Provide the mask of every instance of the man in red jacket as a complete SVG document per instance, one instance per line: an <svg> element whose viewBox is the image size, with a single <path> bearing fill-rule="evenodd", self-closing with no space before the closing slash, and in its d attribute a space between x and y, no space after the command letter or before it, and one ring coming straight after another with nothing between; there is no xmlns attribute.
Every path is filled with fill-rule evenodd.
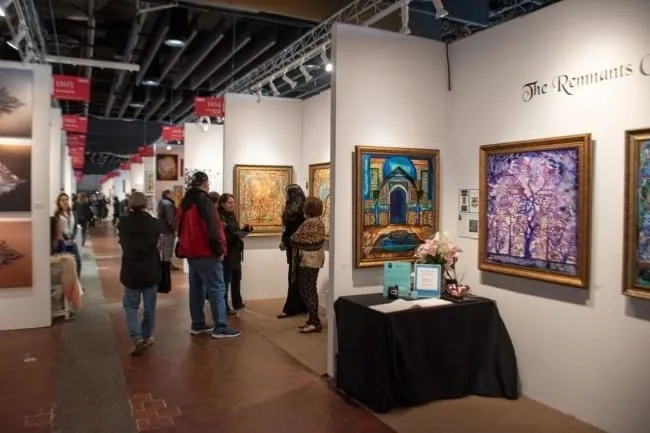
<svg viewBox="0 0 650 433"><path fill-rule="evenodd" d="M209 178L204 172L196 172L192 177L189 188L186 193L177 214L178 243L176 253L179 258L186 258L189 266L189 304L191 319L191 335L197 335L210 332L213 338L231 338L239 336L240 332L228 326L225 295L226 291L223 270L223 259L226 253L227 243L223 225L208 195L209 187ZM213 326L208 326L205 320L204 309L206 294L209 302L213 319Z"/></svg>

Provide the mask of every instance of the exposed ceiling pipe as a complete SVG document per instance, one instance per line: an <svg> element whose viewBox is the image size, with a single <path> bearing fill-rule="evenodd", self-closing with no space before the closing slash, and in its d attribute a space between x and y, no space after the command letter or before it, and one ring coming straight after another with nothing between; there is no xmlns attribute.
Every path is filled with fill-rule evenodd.
<svg viewBox="0 0 650 433"><path fill-rule="evenodd" d="M88 59L92 59L94 56L94 50L96 30L96 20L94 15L95 11L95 0L89 0L88 11L87 43L86 56ZM92 67L88 66L86 69L86 76L92 84ZM84 117L88 118L89 114L89 102L86 102L84 106Z"/></svg>
<svg viewBox="0 0 650 433"><path fill-rule="evenodd" d="M224 37L223 31L220 31L215 38L209 41L197 51L188 64L179 75L175 77L172 87L175 91L176 90L210 53L220 42Z"/></svg>
<svg viewBox="0 0 650 433"><path fill-rule="evenodd" d="M211 93L226 83L235 75L248 66L277 43L275 37L265 40L261 45L258 44L251 54L244 58L233 70L229 72L222 78L211 81L209 86Z"/></svg>
<svg viewBox="0 0 650 433"><path fill-rule="evenodd" d="M133 52L138 43L140 37L140 33L147 19L147 14L142 14L134 22L131 29L126 49L123 56L123 60L126 62L131 62L133 56ZM125 71L119 71L110 92L104 111L104 116L108 118L113 107L116 97L115 95L120 89L124 79Z"/></svg>
<svg viewBox="0 0 650 433"><path fill-rule="evenodd" d="M237 41L235 41L234 46L231 50L223 51L220 56L216 57L214 61L203 71L200 74L197 78L192 77L190 89L194 91L198 88L221 68L227 62L250 42L252 38L249 33L244 35L239 37Z"/></svg>
<svg viewBox="0 0 650 433"><path fill-rule="evenodd" d="M153 36L153 43L147 48L147 52L140 65L140 70L137 74L135 84L140 85L143 78L155 56L157 56L160 48L163 43L166 36L169 30L169 25L167 20L167 16L161 18L167 21L164 26L158 26Z"/></svg>
<svg viewBox="0 0 650 433"><path fill-rule="evenodd" d="M117 118L120 119L123 117L132 99L133 95L133 90L132 88L126 93L121 106L119 110Z"/></svg>
<svg viewBox="0 0 650 433"><path fill-rule="evenodd" d="M153 104L148 110L145 114L143 118L144 121L148 121L151 117L164 103L166 99L166 96L164 90L158 97Z"/></svg>
<svg viewBox="0 0 650 433"><path fill-rule="evenodd" d="M179 99L175 101L171 101L167 108L166 108L164 112L160 113L160 114L157 119L158 121L162 121L168 116L183 102L183 98L179 98Z"/></svg>

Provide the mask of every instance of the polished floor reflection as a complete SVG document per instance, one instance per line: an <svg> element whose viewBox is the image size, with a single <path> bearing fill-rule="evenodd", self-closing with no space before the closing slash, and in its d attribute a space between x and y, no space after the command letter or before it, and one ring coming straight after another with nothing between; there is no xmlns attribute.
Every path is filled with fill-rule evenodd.
<svg viewBox="0 0 650 433"><path fill-rule="evenodd" d="M355 432L383 433L393 431L372 415L357 407L348 404L329 388L326 382L286 353L245 322L234 316L231 323L243 331L240 338L227 341L189 335L185 274L178 273L173 294L159 296L156 341L143 357L135 358L129 355L130 345L121 308L121 287L119 283L119 248L110 229L93 233L92 250L87 251L83 274L85 307L75 320L45 329L0 333L0 432L62 432L123 433L139 431L190 432L194 433L218 431L231 433L300 431L304 433Z"/></svg>

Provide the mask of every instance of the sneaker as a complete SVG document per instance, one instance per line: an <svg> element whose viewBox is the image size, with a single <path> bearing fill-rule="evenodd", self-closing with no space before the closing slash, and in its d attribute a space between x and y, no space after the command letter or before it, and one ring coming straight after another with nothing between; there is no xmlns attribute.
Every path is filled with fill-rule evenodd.
<svg viewBox="0 0 650 433"><path fill-rule="evenodd" d="M137 339L135 342L131 352L132 357L133 356L138 356L142 355L145 349L145 341L142 339Z"/></svg>
<svg viewBox="0 0 650 433"><path fill-rule="evenodd" d="M204 326L196 328L191 329L190 331L191 335L199 335L209 333L213 331L213 328L206 325L204 325Z"/></svg>
<svg viewBox="0 0 650 433"><path fill-rule="evenodd" d="M240 332L234 329L227 327L228 328L224 328L214 329L214 330L212 334L212 338L219 339L234 338L240 336Z"/></svg>
<svg viewBox="0 0 650 433"><path fill-rule="evenodd" d="M150 337L144 340L144 348L147 348L154 344L154 338L152 337Z"/></svg>
<svg viewBox="0 0 650 433"><path fill-rule="evenodd" d="M322 331L321 326L317 326L312 324L307 324L307 325L301 328L300 331L302 333L317 333Z"/></svg>
<svg viewBox="0 0 650 433"><path fill-rule="evenodd" d="M236 310L232 309L228 310L227 309L227 314L233 316L239 315L238 314L238 312Z"/></svg>

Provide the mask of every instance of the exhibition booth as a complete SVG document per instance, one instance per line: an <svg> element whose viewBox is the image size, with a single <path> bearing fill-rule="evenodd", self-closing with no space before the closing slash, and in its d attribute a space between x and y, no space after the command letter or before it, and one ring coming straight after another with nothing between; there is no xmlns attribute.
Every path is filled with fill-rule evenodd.
<svg viewBox="0 0 650 433"><path fill-rule="evenodd" d="M650 66L650 2L643 0L566 0L446 46L440 42L344 24L335 25L332 35L332 89L304 101L252 95L225 94L225 123L185 123L182 144L156 143L154 155L145 152L102 183L102 193L121 198L134 187L150 196L152 212L163 190L170 189L178 203L183 194L186 176L199 169L209 175L213 191L234 193L240 222L256 225L255 234L246 238L242 288L245 300L282 299L287 291L287 259L279 247L284 187L292 182L325 201L329 235L326 262L318 281L320 301L328 316L328 375L336 378L339 349L334 304L339 298L383 292L383 261L404 257L387 247L398 241L372 225L404 226L437 228L462 248L455 271L473 294L494 300L514 346L521 394L613 433L641 433L650 423L646 397L650 378L643 370L650 362L650 291L639 286L642 275L632 278L637 256L643 256L643 237L636 239L635 228L643 219L636 185L641 185L650 134ZM47 261L47 219L53 197L62 189L72 191L73 176L59 127L60 111L49 109L50 67L0 64L32 77L31 130L2 134L7 125L0 116L0 150L5 154L11 146L31 148L29 170L15 175L26 180L32 201L0 210L3 238L9 245L28 238L13 233L28 232L30 245L23 245L27 272L19 286L0 273L0 329L30 328L50 325ZM509 209L528 209L529 214L510 215L493 207L498 198ZM546 177L564 178L571 172L574 184L545 184ZM535 219L551 202L564 213ZM506 169L515 183L498 183ZM444 326L427 332L455 333ZM545 192L543 204L530 195ZM569 237L576 245L562 252ZM521 184L522 172L531 182ZM516 255L530 261L512 261Z"/></svg>

